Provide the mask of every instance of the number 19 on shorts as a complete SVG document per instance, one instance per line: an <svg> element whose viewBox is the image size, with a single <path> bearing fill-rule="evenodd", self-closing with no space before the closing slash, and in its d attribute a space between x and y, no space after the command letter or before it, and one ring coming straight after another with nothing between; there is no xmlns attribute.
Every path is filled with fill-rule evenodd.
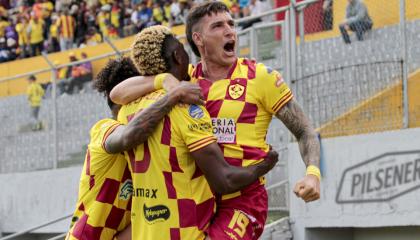
<svg viewBox="0 0 420 240"><path fill-rule="evenodd" d="M246 231L246 229L249 223L249 220L247 216L242 212L238 210L236 210L235 209L234 214L228 226L228 227L234 231L242 238L244 235Z"/></svg>

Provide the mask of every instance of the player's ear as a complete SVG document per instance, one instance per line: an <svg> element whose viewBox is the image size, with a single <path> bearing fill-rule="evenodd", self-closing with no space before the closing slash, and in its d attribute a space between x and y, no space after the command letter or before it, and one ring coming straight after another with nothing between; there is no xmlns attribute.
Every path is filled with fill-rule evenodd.
<svg viewBox="0 0 420 240"><path fill-rule="evenodd" d="M203 43L201 35L199 32L193 32L192 34L192 38L194 42L197 47L202 47L203 45Z"/></svg>

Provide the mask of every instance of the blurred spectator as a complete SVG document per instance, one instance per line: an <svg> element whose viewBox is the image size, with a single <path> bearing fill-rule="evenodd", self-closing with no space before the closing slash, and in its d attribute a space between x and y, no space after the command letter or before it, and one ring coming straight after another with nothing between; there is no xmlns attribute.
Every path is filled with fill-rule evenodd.
<svg viewBox="0 0 420 240"><path fill-rule="evenodd" d="M367 31L371 29L373 25L373 23L368 13L368 10L364 3L359 0L348 0L348 4L346 10L346 20L342 23L339 26L343 39L346 44L350 44L351 42L348 31L356 32L357 39L362 42L363 38L363 34Z"/></svg>
<svg viewBox="0 0 420 240"><path fill-rule="evenodd" d="M249 15L249 11L248 9L250 2L250 0L238 0L239 6L240 7L242 16L239 17L244 17Z"/></svg>
<svg viewBox="0 0 420 240"><path fill-rule="evenodd" d="M111 6L107 4L108 5L103 5L100 10L100 12L97 16L97 25L99 25L99 28L103 36L104 37L108 37L108 27L110 23L110 16Z"/></svg>
<svg viewBox="0 0 420 240"><path fill-rule="evenodd" d="M49 29L49 40L48 38L49 46L49 52L56 52L60 51L59 37L59 33L58 32L59 28L58 23L59 25L58 17L54 15L53 17L52 15L52 22Z"/></svg>
<svg viewBox="0 0 420 240"><path fill-rule="evenodd" d="M68 50L72 48L73 47L73 43L75 27L75 22L74 18L70 15L69 10L65 8L63 12L59 18L59 23L58 23L60 35L60 47L61 51Z"/></svg>
<svg viewBox="0 0 420 240"><path fill-rule="evenodd" d="M171 17L170 22L171 26L173 26L180 25L184 23L183 20L181 10L181 6L178 0L173 0L171 5L170 8L170 13Z"/></svg>
<svg viewBox="0 0 420 240"><path fill-rule="evenodd" d="M71 75L67 91L70 95L71 94L75 93L75 91L80 92L83 88L84 84L91 81L93 77L92 69L92 65L90 61L88 61L78 65L72 66ZM82 60L86 60L87 56L85 52L80 55L82 56Z"/></svg>
<svg viewBox="0 0 420 240"><path fill-rule="evenodd" d="M135 34L135 29L134 25L131 20L132 13L134 12L129 1L125 0L123 4L122 15L124 25L122 29L123 33L123 37L128 36Z"/></svg>
<svg viewBox="0 0 420 240"><path fill-rule="evenodd" d="M123 14L120 5L119 6L120 2L119 1L115 1L112 3L111 14L111 18L110 22L112 26L116 29L119 37L123 37L122 31L123 21Z"/></svg>
<svg viewBox="0 0 420 240"><path fill-rule="evenodd" d="M20 17L18 20L18 22L15 27L16 32L18 33L18 37L20 56L22 58L28 57L30 55L29 52L29 46L28 27L28 23L26 18L24 17Z"/></svg>
<svg viewBox="0 0 420 240"><path fill-rule="evenodd" d="M9 22L7 17L5 16L0 16L0 37L4 37L4 35L6 27L10 26L10 22Z"/></svg>
<svg viewBox="0 0 420 240"><path fill-rule="evenodd" d="M88 32L86 36L85 43L80 46L80 47L93 46L94 46L102 42L102 38L100 34L98 33L97 32L96 28L92 27L88 30Z"/></svg>
<svg viewBox="0 0 420 240"><path fill-rule="evenodd" d="M260 0L250 0L250 3L248 7L250 16L255 16L270 10L270 7L267 2L263 2ZM245 29L252 26L254 24L263 21L263 19L263 18L255 18L257 19L250 20L239 25L244 29ZM266 19L264 19L264 20L268 20Z"/></svg>
<svg viewBox="0 0 420 240"><path fill-rule="evenodd" d="M140 32L143 28L147 27L152 17L152 10L149 8L147 6L145 1L144 1L140 3L137 8L136 11L133 12L131 18L132 23L135 25L137 33L138 32Z"/></svg>
<svg viewBox="0 0 420 240"><path fill-rule="evenodd" d="M35 0L35 4L32 7L32 12L35 14L33 15L39 19L42 19L43 17L43 11L42 0Z"/></svg>
<svg viewBox="0 0 420 240"><path fill-rule="evenodd" d="M83 43L89 27L88 18L86 18L86 13L88 12L86 2L82 1L79 6L78 9L74 15L76 26L74 36L75 34L74 44L75 42L76 46L80 46L81 43Z"/></svg>
<svg viewBox="0 0 420 240"><path fill-rule="evenodd" d="M164 9L160 6L158 2L155 2L153 5L153 21L157 23L158 24L168 24L168 20L165 14Z"/></svg>
<svg viewBox="0 0 420 240"><path fill-rule="evenodd" d="M1 39L0 37L0 63L6 62L10 60L11 56L11 52L9 48L7 46L6 40L3 36Z"/></svg>
<svg viewBox="0 0 420 240"><path fill-rule="evenodd" d="M38 118L41 104L42 98L44 95L44 91L40 84L36 82L36 78L34 75L30 75L28 79L29 85L27 89L27 95L29 104L31 108L32 126L31 125L32 130L40 130L42 129L42 125Z"/></svg>
<svg viewBox="0 0 420 240"><path fill-rule="evenodd" d="M5 38L6 45L3 49L3 53L11 52L12 58L5 59L14 59L14 55L23 58L37 55L44 51L52 52L63 51L76 47L83 47L95 45L102 42L103 37L115 39L132 35L146 27L157 24L162 24L172 26L184 23L185 17L192 5L206 0L88 0L84 1L76 0L4 0L0 0L0 13L0 36ZM238 9L238 5L235 0L223 0L233 11ZM238 10L234 13L238 16Z"/></svg>
<svg viewBox="0 0 420 240"><path fill-rule="evenodd" d="M333 1L331 0L324 0L322 7L323 11L323 22L324 30L332 30L333 26Z"/></svg>
<svg viewBox="0 0 420 240"><path fill-rule="evenodd" d="M114 25L110 24L108 24L108 30L107 28L108 34L108 39L113 40L115 40L119 38L118 34L118 30L117 29Z"/></svg>
<svg viewBox="0 0 420 240"><path fill-rule="evenodd" d="M45 23L45 33L44 38L47 39L48 39L48 35L51 23L52 23L52 19L51 18L54 7L52 2L48 0L43 0L42 3L42 17Z"/></svg>
<svg viewBox="0 0 420 240"><path fill-rule="evenodd" d="M44 29L44 24L43 20L38 18L37 16L33 15L29 23L28 31L30 47L31 51L31 56L35 56L40 55L43 50L44 39L43 35Z"/></svg>
<svg viewBox="0 0 420 240"><path fill-rule="evenodd" d="M241 17L241 10L239 6L239 4L235 3L234 3L230 9L232 14L233 18L238 19Z"/></svg>

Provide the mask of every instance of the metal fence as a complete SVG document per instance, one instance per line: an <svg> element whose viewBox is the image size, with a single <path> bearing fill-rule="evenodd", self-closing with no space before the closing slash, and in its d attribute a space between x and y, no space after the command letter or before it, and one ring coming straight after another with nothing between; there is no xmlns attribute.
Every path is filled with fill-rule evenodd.
<svg viewBox="0 0 420 240"><path fill-rule="evenodd" d="M409 0L372 1L366 0L362 1L366 7L373 24L372 29L364 31L363 40L359 40L353 32L349 31L351 44L346 44L339 27L346 19L346 8L349 1L342 0L330 1L324 0L310 6L292 9L289 14L290 32L292 40L295 32L298 40L296 46L293 46L296 41L291 41L292 56L288 59L291 64L290 73L290 81L296 97L323 137L330 137L374 132L399 129L419 126L419 111L415 91L418 80L414 72L420 68L419 62L420 2ZM312 21L318 18L322 21Z"/></svg>

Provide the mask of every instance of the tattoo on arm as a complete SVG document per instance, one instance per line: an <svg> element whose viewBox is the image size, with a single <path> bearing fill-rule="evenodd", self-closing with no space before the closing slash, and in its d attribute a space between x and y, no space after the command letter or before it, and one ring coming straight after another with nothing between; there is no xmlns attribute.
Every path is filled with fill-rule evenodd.
<svg viewBox="0 0 420 240"><path fill-rule="evenodd" d="M280 119L296 138L298 142L300 152L304 162L307 166L314 165L319 167L320 153L320 144L317 135L308 118L304 113L300 106L294 99L290 101L276 113L276 117Z"/></svg>
<svg viewBox="0 0 420 240"><path fill-rule="evenodd" d="M124 129L125 130L119 132L114 135L114 133L109 136L106 142L106 150L111 153L115 153L125 151L133 148L145 142L147 139L153 132L156 127L160 122L170 111L177 103L176 99L172 98L167 94L160 99L136 115L128 124Z"/></svg>

